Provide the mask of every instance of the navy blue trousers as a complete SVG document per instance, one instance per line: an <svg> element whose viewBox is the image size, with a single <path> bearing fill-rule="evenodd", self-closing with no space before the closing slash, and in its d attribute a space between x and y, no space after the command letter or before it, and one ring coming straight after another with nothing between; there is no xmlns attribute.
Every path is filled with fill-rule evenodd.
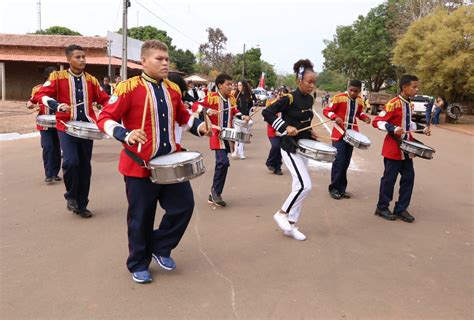
<svg viewBox="0 0 474 320"><path fill-rule="evenodd" d="M347 177L347 171L350 164L351 159L353 151L353 147L342 139L341 140L333 142L333 146L337 149L337 152L335 160L332 165L331 174L331 183L329 186L328 191L337 190L341 193L345 193L348 184Z"/></svg>
<svg viewBox="0 0 474 320"><path fill-rule="evenodd" d="M91 161L93 146L93 141L91 140L73 137L64 132L60 131L59 136L60 144L63 151L63 162L62 166L63 172L63 178L66 189L64 196L67 199L76 199L79 209L83 209L87 208L91 176Z"/></svg>
<svg viewBox="0 0 474 320"><path fill-rule="evenodd" d="M409 207L414 184L415 174L412 159L400 160L392 160L384 157L384 164L385 168L383 177L381 179L379 198L377 208L382 209L388 209L390 203L393 197L395 183L399 173L401 176L400 182L399 199L395 204L394 213L399 213Z"/></svg>
<svg viewBox="0 0 474 320"><path fill-rule="evenodd" d="M228 168L230 164L227 150L222 149L220 150L215 150L215 159L216 157L215 165L215 169L212 188L218 195L222 194L226 179Z"/></svg>
<svg viewBox="0 0 474 320"><path fill-rule="evenodd" d="M130 272L135 272L147 270L152 258L152 254L169 257L172 249L176 247L181 239L186 229L191 218L194 206L193 192L189 182L165 185L156 184L151 182L149 178L139 178L126 176L125 179L127 197L129 206L127 216L128 234L129 256L127 260L127 267ZM165 212L162 218L158 229L154 230L154 223L157 206L157 202Z"/></svg>
<svg viewBox="0 0 474 320"><path fill-rule="evenodd" d="M268 157L266 161L266 165L274 168L277 170L281 170L282 163L281 148L281 137L276 136L278 137L269 137L269 140L271 144L271 148Z"/></svg>
<svg viewBox="0 0 474 320"><path fill-rule="evenodd" d="M43 164L45 173L45 177L53 177L58 175L60 169L61 163L61 151L59 139L57 130L54 128L49 128L46 130L40 130Z"/></svg>

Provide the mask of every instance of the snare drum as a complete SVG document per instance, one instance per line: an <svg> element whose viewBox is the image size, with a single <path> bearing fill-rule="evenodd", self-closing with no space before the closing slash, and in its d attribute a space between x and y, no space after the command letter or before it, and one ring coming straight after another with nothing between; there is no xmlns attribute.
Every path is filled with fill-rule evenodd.
<svg viewBox="0 0 474 320"><path fill-rule="evenodd" d="M178 152L153 158L148 164L148 168L151 174L150 178L153 183L162 184L173 184L188 181L202 175L205 171L203 159L201 153L192 151L181 151L183 152Z"/></svg>
<svg viewBox="0 0 474 320"><path fill-rule="evenodd" d="M245 132L241 132L233 128L222 128L220 132L219 136L221 139L231 141L243 143L250 143L250 139L252 135L251 133Z"/></svg>
<svg viewBox="0 0 474 320"><path fill-rule="evenodd" d="M246 121L239 119L236 117L234 117L233 120L234 127L251 128L253 124L253 122L252 120Z"/></svg>
<svg viewBox="0 0 474 320"><path fill-rule="evenodd" d="M37 125L48 128L55 128L56 126L56 116L54 115L39 115L38 117L37 115L36 121Z"/></svg>
<svg viewBox="0 0 474 320"><path fill-rule="evenodd" d="M72 136L79 138L93 140L98 140L109 137L100 131L95 123L86 122L78 121L70 121L66 123L66 133Z"/></svg>
<svg viewBox="0 0 474 320"><path fill-rule="evenodd" d="M360 149L364 149L364 150L369 148L371 144L371 142L368 137L361 133L354 130L348 129L345 133L343 140L352 146Z"/></svg>
<svg viewBox="0 0 474 320"><path fill-rule="evenodd" d="M336 156L337 150L336 148L327 144L321 142L308 139L299 139L298 144L297 153L309 159L310 159L322 162L326 162L330 163L334 161Z"/></svg>
<svg viewBox="0 0 474 320"><path fill-rule="evenodd" d="M437 152L432 148L425 145L419 142L410 141L404 140L403 139L400 148L401 150L408 153L425 159L429 159L429 160L433 158L433 153Z"/></svg>

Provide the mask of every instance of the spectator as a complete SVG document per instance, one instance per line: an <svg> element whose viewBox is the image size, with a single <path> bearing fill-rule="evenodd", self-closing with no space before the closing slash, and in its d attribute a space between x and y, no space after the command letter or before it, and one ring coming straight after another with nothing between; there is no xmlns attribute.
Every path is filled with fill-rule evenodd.
<svg viewBox="0 0 474 320"><path fill-rule="evenodd" d="M112 95L113 90L111 85L110 84L110 78L107 76L106 75L103 79L102 83L100 84L102 88L109 96Z"/></svg>

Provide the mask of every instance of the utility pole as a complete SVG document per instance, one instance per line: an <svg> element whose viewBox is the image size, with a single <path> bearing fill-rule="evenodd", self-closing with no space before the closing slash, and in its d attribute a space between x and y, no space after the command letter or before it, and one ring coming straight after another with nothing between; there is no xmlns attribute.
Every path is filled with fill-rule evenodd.
<svg viewBox="0 0 474 320"><path fill-rule="evenodd" d="M41 23L41 0L38 0L37 5L37 31L41 31L42 30Z"/></svg>
<svg viewBox="0 0 474 320"><path fill-rule="evenodd" d="M242 79L245 79L245 58L246 46L244 42L243 47L243 62L242 75Z"/></svg>
<svg viewBox="0 0 474 320"><path fill-rule="evenodd" d="M123 0L123 10L122 37L123 35L122 44L122 66L121 75L122 81L126 80L127 78L127 63L128 59L127 54L127 45L128 27L127 20L128 8L131 5L130 0Z"/></svg>
<svg viewBox="0 0 474 320"><path fill-rule="evenodd" d="M108 74L110 81L114 81L112 80L111 61L111 50L112 40L108 40L107 42L108 48Z"/></svg>

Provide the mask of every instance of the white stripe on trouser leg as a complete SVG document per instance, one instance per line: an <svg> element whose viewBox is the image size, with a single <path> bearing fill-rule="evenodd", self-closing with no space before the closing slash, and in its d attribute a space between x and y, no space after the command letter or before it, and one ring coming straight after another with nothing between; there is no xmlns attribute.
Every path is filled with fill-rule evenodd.
<svg viewBox="0 0 474 320"><path fill-rule="evenodd" d="M281 149L281 152L283 161L290 172L292 176L292 191L283 205L281 209L289 214L288 218L290 222L297 222L300 214L302 205L304 200L311 190L312 186L311 179L308 170L308 159L296 153L289 153Z"/></svg>

